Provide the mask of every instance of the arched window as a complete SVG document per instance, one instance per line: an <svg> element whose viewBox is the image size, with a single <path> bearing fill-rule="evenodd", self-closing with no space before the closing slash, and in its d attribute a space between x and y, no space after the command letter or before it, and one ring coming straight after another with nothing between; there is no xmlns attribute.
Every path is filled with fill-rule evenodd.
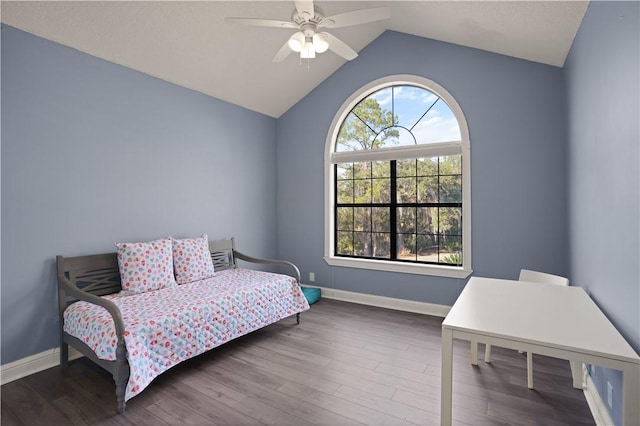
<svg viewBox="0 0 640 426"><path fill-rule="evenodd" d="M342 106L336 115L327 136L325 165L325 260L331 265L456 277L465 277L471 273L470 186L469 136L465 118L459 106L452 96L436 83L421 77L403 75L387 77L371 83L353 94Z"/></svg>

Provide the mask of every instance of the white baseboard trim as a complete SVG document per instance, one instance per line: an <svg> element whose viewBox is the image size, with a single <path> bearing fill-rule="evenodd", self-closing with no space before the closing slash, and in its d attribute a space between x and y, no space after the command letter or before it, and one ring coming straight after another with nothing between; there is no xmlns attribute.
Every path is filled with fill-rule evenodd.
<svg viewBox="0 0 640 426"><path fill-rule="evenodd" d="M54 348L49 350L20 359L0 366L0 384L2 385L38 372L60 365L60 348ZM70 347L69 350L69 360L73 360L83 356L81 353Z"/></svg>
<svg viewBox="0 0 640 426"><path fill-rule="evenodd" d="M595 422L597 426L613 426L614 423L606 406L604 401L598 392L594 382L585 365L583 363L583 374L585 386L583 390L585 397Z"/></svg>
<svg viewBox="0 0 640 426"><path fill-rule="evenodd" d="M394 298L340 290L303 284L303 286L310 287L316 287L321 289L321 296L325 298L378 307L435 316L444 318L452 307L448 306Z"/></svg>

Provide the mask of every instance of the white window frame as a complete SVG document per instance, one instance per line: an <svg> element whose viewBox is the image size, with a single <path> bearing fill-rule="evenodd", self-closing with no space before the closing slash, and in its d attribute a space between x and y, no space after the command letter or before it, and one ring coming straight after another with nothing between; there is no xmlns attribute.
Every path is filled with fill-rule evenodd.
<svg viewBox="0 0 640 426"><path fill-rule="evenodd" d="M325 179L324 227L325 235L324 259L329 265L354 268L437 276L457 278L465 278L472 273L471 262L471 182L470 159L470 139L466 120L461 108L453 96L437 83L423 77L412 75L392 75L373 81L359 89L348 98L338 110L330 126L325 143L325 157L324 161ZM455 266L424 264L371 259L348 258L334 255L334 228L335 224L334 211L335 194L334 183L334 163L364 161L363 156L368 161L450 155L462 154L462 203L463 245L462 249L463 261L462 266ZM421 87L434 93L447 103L459 124L461 140L457 141L427 144L406 147L384 148L375 151L335 152L335 146L341 125L351 111L360 101L378 90L394 85L409 85Z"/></svg>

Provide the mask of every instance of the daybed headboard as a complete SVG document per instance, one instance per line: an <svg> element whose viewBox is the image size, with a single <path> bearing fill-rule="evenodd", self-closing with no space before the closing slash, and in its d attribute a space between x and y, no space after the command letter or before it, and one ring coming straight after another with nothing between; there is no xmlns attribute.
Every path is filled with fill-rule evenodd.
<svg viewBox="0 0 640 426"><path fill-rule="evenodd" d="M58 279L61 280L61 275L68 279L74 286L82 290L95 295L101 296L121 291L121 285L116 252L113 253L81 256L75 257L64 257L59 255L56 257L58 273Z"/></svg>
<svg viewBox="0 0 640 426"><path fill-rule="evenodd" d="M227 240L209 241L209 248L214 266L214 270L219 271L230 269L237 268L237 263L234 256L235 244L234 238Z"/></svg>
<svg viewBox="0 0 640 426"><path fill-rule="evenodd" d="M86 292L98 296L103 296L121 291L121 284L117 258L117 253L111 253L73 257L65 257L58 255L56 259L57 263L58 278L59 282L64 276L73 286ZM229 240L209 241L209 247L215 270L219 271L237 267L234 255L234 242L233 238ZM68 304L79 299L66 291L59 285L61 309L65 309Z"/></svg>

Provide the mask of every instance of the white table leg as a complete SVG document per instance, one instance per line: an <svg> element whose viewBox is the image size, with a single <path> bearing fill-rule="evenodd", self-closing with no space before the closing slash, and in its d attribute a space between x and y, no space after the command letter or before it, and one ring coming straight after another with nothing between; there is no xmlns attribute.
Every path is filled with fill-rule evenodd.
<svg viewBox="0 0 640 426"><path fill-rule="evenodd" d="M470 343L470 352L471 364L477 366L478 364L478 342L472 340Z"/></svg>
<svg viewBox="0 0 640 426"><path fill-rule="evenodd" d="M573 361L570 361L571 370L573 379L573 387L577 389L584 389L583 378L583 372L582 363L577 362Z"/></svg>
<svg viewBox="0 0 640 426"><path fill-rule="evenodd" d="M487 344L489 343L485 344L485 361L486 363L490 363L491 361L491 351L492 347L491 344Z"/></svg>
<svg viewBox="0 0 640 426"><path fill-rule="evenodd" d="M527 352L527 385L529 389L533 389L533 353L531 352Z"/></svg>
<svg viewBox="0 0 640 426"><path fill-rule="evenodd" d="M443 328L442 330L441 371L441 426L450 426L452 423L452 379L453 357L453 339L451 330Z"/></svg>
<svg viewBox="0 0 640 426"><path fill-rule="evenodd" d="M623 371L623 425L628 426L640 424L640 365L629 363Z"/></svg>

